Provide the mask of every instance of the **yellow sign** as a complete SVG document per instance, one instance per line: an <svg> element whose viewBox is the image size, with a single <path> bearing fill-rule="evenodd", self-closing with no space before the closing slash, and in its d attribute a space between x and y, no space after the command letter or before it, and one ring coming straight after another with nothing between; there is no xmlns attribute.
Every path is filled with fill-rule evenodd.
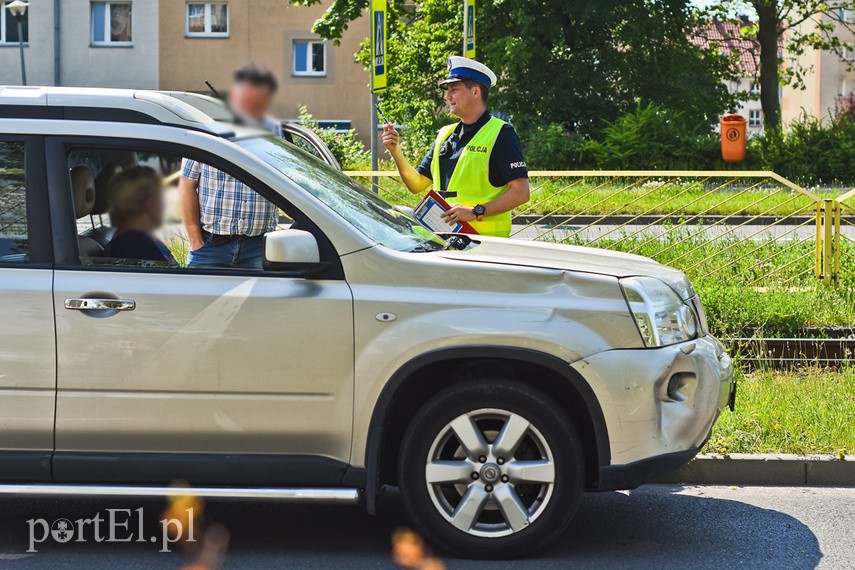
<svg viewBox="0 0 855 570"><path fill-rule="evenodd" d="M387 0L371 0L371 56L372 92L377 92L384 91L387 85L386 32L386 16Z"/></svg>
<svg viewBox="0 0 855 570"><path fill-rule="evenodd" d="M475 58L476 54L476 41L475 20L476 16L475 3L476 0L464 0L464 56L470 58Z"/></svg>

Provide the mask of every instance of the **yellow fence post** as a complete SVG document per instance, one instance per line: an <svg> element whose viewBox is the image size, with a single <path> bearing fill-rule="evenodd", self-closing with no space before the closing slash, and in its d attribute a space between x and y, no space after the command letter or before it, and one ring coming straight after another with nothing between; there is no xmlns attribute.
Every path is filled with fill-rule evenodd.
<svg viewBox="0 0 855 570"><path fill-rule="evenodd" d="M824 227L823 250L823 280L826 284L830 284L834 279L833 265L834 221L835 201L826 199L824 202Z"/></svg>
<svg viewBox="0 0 855 570"><path fill-rule="evenodd" d="M841 213L840 203L834 199L824 199L817 202L816 207L816 267L815 271L817 279L821 279L825 284L838 283L840 271L841 241Z"/></svg>
<svg viewBox="0 0 855 570"><path fill-rule="evenodd" d="M834 272L834 280L837 284L840 275L841 253L841 212L842 206L840 202L834 201Z"/></svg>
<svg viewBox="0 0 855 570"><path fill-rule="evenodd" d="M815 275L816 279L821 279L823 275L823 221L824 203L821 199L816 202L816 231L815 248L816 252L815 259Z"/></svg>

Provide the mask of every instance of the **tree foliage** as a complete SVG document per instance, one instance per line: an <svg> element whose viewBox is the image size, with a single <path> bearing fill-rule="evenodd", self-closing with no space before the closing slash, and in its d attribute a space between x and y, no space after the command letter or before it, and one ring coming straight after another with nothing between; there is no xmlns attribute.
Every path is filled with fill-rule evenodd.
<svg viewBox="0 0 855 570"><path fill-rule="evenodd" d="M735 102L722 80L733 76L732 62L716 50L704 50L689 39L699 24L696 13L687 0L530 0L506 0L490 3L482 9L480 33L482 52L490 64L498 66L504 81L498 99L520 125L558 122L575 131L598 133L604 125L635 109L638 102L682 112L685 122L708 125Z"/></svg>
<svg viewBox="0 0 855 570"><path fill-rule="evenodd" d="M733 62L715 49L700 48L689 39L700 24L697 11L685 0L480 0L477 26L479 58L496 71L501 81L491 95L491 107L508 114L524 135L551 123L582 137L599 137L606 126L641 105L653 104L667 111L676 111L690 126L708 126L735 103L735 96L729 93L723 80L735 76ZM460 53L462 46L462 2L458 0L422 0L415 4L398 0L389 2L387 53L390 87L383 97L383 111L392 119L406 127L411 156L423 152L440 123L449 120L437 114L444 104L436 82L444 75L446 57ZM368 0L335 0L314 28L325 38L338 39L347 25L367 8ZM367 64L368 57L366 41L357 59ZM313 4L319 0L290 0L296 4Z"/></svg>

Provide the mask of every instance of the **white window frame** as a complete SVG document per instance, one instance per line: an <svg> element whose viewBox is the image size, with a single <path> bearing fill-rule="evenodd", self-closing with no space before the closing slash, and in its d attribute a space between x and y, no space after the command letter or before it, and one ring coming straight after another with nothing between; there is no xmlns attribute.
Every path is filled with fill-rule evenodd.
<svg viewBox="0 0 855 570"><path fill-rule="evenodd" d="M15 18L13 17L6 6L13 0L0 0L0 19L0 45L5 46L19 46L19 41L11 41L6 38L6 30L7 18ZM23 43L24 47L29 45L29 39ZM29 10L25 17L29 19Z"/></svg>
<svg viewBox="0 0 855 570"><path fill-rule="evenodd" d="M132 0L110 1L99 1L90 1L89 19L90 17L90 45L100 47L133 47L134 12ZM131 5L130 17L131 23L131 41L113 41L110 39L111 35L111 5ZM105 4L104 33L104 40L99 41L95 41L94 37L95 23L93 15L93 7L97 4Z"/></svg>
<svg viewBox="0 0 855 570"><path fill-rule="evenodd" d="M204 2L192 1L187 1L185 7L185 37L192 38L228 38L230 35L230 26L231 10L227 1ZM227 5L226 32L215 32L211 31L212 23L211 9L213 5ZM194 32L190 31L190 20L189 7L193 4L204 4L204 24L205 30L201 32Z"/></svg>
<svg viewBox="0 0 855 570"><path fill-rule="evenodd" d="M762 111L758 109L749 109L748 126L751 127L762 127Z"/></svg>
<svg viewBox="0 0 855 570"><path fill-rule="evenodd" d="M761 93L759 81L754 81L750 83L750 88L749 93L752 97L756 98L760 96Z"/></svg>
<svg viewBox="0 0 855 570"><path fill-rule="evenodd" d="M300 77L323 77L327 75L327 55L326 42L322 40L312 39L303 39L301 40L294 40L292 44L292 75ZM311 70L312 52L312 45L320 44L323 49L323 64L324 70L319 72ZM296 67L297 57L297 52L296 45L299 43L304 43L307 45L306 56L306 71L297 71Z"/></svg>

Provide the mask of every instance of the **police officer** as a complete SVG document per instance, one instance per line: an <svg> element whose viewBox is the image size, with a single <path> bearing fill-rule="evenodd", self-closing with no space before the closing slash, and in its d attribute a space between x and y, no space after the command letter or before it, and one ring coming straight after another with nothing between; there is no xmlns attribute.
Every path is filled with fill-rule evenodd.
<svg viewBox="0 0 855 570"><path fill-rule="evenodd" d="M390 153L405 184L411 193L422 193L430 187L446 196L453 207L442 215L447 223L467 222L482 235L509 237L511 229L511 211L530 200L528 173L520 140L511 125L491 115L487 108L489 92L496 82L496 76L487 66L468 58L454 56L448 59L449 76L439 84L446 89L445 99L449 106L451 114L461 120L441 129L432 148L417 169L409 164L401 151L398 134L391 123L384 126L382 141Z"/></svg>

